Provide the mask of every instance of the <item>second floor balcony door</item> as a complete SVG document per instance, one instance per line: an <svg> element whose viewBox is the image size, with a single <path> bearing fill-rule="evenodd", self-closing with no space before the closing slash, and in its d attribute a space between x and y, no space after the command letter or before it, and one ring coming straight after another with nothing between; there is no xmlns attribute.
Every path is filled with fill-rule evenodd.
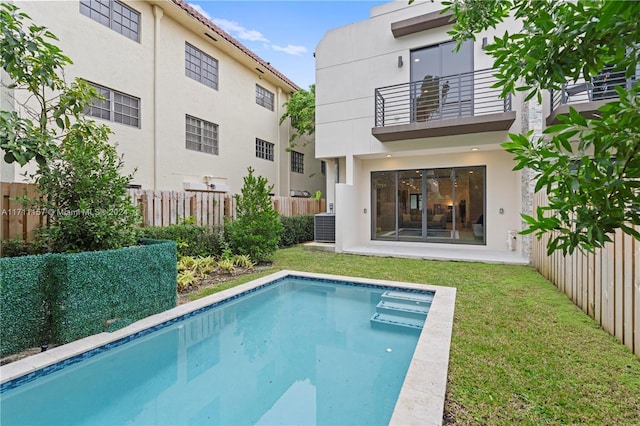
<svg viewBox="0 0 640 426"><path fill-rule="evenodd" d="M473 41L468 41L463 44L458 52L454 52L455 42L448 42L433 46L422 48L411 52L412 112L412 121L428 121L473 116Z"/></svg>

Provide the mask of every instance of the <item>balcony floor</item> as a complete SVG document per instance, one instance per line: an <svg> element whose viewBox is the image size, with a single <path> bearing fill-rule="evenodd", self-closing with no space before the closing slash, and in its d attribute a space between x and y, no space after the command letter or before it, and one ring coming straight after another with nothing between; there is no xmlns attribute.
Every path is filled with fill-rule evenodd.
<svg viewBox="0 0 640 426"><path fill-rule="evenodd" d="M598 108L610 102L618 100L615 98L613 99L608 99L593 101L586 101L581 103L569 104L562 104L555 108L546 119L546 125L548 126L559 123L557 116L560 115L569 115L569 107L573 107L579 114L588 119L594 118L597 112Z"/></svg>
<svg viewBox="0 0 640 426"><path fill-rule="evenodd" d="M384 142L445 136L508 130L515 120L516 116L514 111L482 115L470 117L428 121L397 125L390 125L382 127L372 127L372 135L380 141Z"/></svg>

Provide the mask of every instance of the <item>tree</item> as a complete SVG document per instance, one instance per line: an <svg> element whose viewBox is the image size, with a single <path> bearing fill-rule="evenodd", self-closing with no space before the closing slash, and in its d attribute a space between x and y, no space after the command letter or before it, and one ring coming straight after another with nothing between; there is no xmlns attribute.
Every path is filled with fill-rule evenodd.
<svg viewBox="0 0 640 426"><path fill-rule="evenodd" d="M291 120L291 125L295 131L290 138L290 146L292 149L295 145L294 140L305 135L312 135L315 131L315 85L311 85L308 90L301 89L293 94L288 102L284 104L287 109L286 113L280 118L280 125L289 117Z"/></svg>
<svg viewBox="0 0 640 426"><path fill-rule="evenodd" d="M108 139L110 131L107 126L97 126L91 121L80 121L71 125L59 148L35 176L37 188L45 197L37 202L38 207L46 210L50 221L49 225L43 232L54 252L71 252L105 250L134 245L136 241L136 226L139 221L139 212L132 204L126 188L132 179L132 175L120 175L123 164L122 158L118 156L115 147L109 144Z"/></svg>
<svg viewBox="0 0 640 426"><path fill-rule="evenodd" d="M135 244L135 224L138 219L138 211L131 204L126 188L133 176L120 176L123 164L114 147L108 144L110 129L84 117L83 111L99 96L96 90L83 80L77 78L69 85L64 80L64 67L73 62L53 43L58 39L44 27L33 24L27 14L20 12L16 5L2 3L0 7L0 65L13 82L5 89L26 92L26 102L20 105L17 111L0 111L0 147L4 152L4 161L24 165L35 159L38 165L36 173L32 175L43 198L31 201L31 207L37 207L47 214L49 226L43 232L48 239L52 250L60 252L109 249Z"/></svg>
<svg viewBox="0 0 640 426"><path fill-rule="evenodd" d="M68 86L63 77L64 67L73 63L53 42L59 39L44 27L29 22L29 16L19 11L18 7L12 4L1 3L0 8L0 64L13 82L6 89L18 91L23 90L29 93L28 102L20 106L26 116L22 116L16 111L0 111L0 147L4 152L4 160L8 163L18 162L22 167L34 158L40 165L46 163L46 158L56 151L58 143L64 136L64 131L70 127L73 119L78 119L85 107L98 94L91 86L79 78Z"/></svg>
<svg viewBox="0 0 640 426"><path fill-rule="evenodd" d="M529 228L522 234L534 233L539 239L545 233L552 232L547 253L557 250L571 253L577 248L591 251L611 241L610 235L618 229L640 240L640 234L630 225L640 225L640 101L638 97L640 83L637 79L631 88L615 87L619 96L599 109L598 117L587 120L570 107L570 115L557 117L561 123L547 128L542 137L511 134L503 146L509 152L515 155L516 169L530 168L536 176L535 192L546 189L549 199L549 207L538 207L534 216L522 215ZM493 28L511 14L521 21L522 29L514 34L505 33L487 46L486 52L494 58L498 87L502 87L502 96L519 91L527 92L526 100L536 97L540 103L542 90L559 90L561 85L581 77L590 82L611 65L630 79L637 73L640 47L640 2L630 2L599 0L560 2L553 0L452 0L446 4L458 19L450 33L459 43L467 39L475 39L475 33Z"/></svg>
<svg viewBox="0 0 640 426"><path fill-rule="evenodd" d="M270 194L273 189L273 185L269 185L267 179L261 176L254 176L252 167L248 167L248 175L244 177L244 183L240 194L235 194L236 206L236 220L225 223L225 232L226 238L233 252L242 255L249 255L255 262L267 262L271 260L278 247L283 230L283 226L279 218L279 213L274 209Z"/></svg>

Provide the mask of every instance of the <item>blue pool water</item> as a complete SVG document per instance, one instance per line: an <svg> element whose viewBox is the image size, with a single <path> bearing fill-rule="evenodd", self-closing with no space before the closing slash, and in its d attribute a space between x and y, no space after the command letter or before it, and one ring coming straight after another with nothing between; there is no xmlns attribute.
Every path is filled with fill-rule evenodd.
<svg viewBox="0 0 640 426"><path fill-rule="evenodd" d="M112 344L48 369L51 373L37 372L34 379L4 383L0 401L0 424L5 425L105 425L276 424L314 424L367 425L388 424L418 339L418 333L407 333L371 327L370 319L386 287L348 285L339 282L287 277L237 298L197 312Z"/></svg>

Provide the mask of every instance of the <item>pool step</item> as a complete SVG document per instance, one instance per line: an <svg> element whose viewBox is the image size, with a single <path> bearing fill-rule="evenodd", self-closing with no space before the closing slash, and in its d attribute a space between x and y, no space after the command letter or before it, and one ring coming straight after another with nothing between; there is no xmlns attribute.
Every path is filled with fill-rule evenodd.
<svg viewBox="0 0 640 426"><path fill-rule="evenodd" d="M399 328L420 331L423 327L433 299L433 294L425 294L396 291L387 291L381 295L381 300L376 306L376 312L372 317L370 321L372 327L381 328Z"/></svg>
<svg viewBox="0 0 640 426"><path fill-rule="evenodd" d="M386 329L395 329L399 328L407 330L414 330L418 332L422 330L424 323L424 319L409 318L404 316L381 313L376 312L372 317L370 321L372 327Z"/></svg>
<svg viewBox="0 0 640 426"><path fill-rule="evenodd" d="M376 312L387 314L404 316L408 318L424 319L429 311L430 304L411 304L387 300L381 300L376 307Z"/></svg>
<svg viewBox="0 0 640 426"><path fill-rule="evenodd" d="M412 293L396 291L386 291L381 295L381 300L386 300L395 302L400 303L404 303L417 305L420 304L428 304L430 305L433 300L434 294L430 293L428 294Z"/></svg>

